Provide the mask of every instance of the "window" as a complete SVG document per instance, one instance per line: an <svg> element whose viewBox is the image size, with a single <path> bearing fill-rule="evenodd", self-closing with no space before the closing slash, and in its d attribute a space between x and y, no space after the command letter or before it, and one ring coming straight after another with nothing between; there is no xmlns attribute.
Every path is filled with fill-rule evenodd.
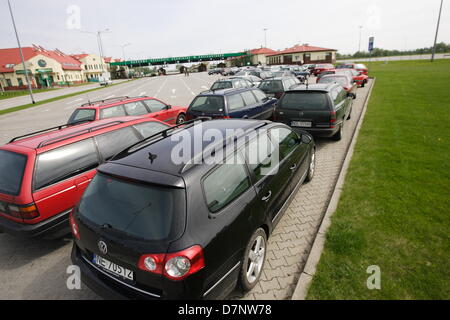
<svg viewBox="0 0 450 320"><path fill-rule="evenodd" d="M264 101L268 98L267 97L264 92L263 92L260 90L253 90L253 92L258 100L260 101Z"/></svg>
<svg viewBox="0 0 450 320"><path fill-rule="evenodd" d="M217 81L212 85L211 90L215 90L231 88L233 87L231 81Z"/></svg>
<svg viewBox="0 0 450 320"><path fill-rule="evenodd" d="M335 102L335 107L339 104L343 102L346 99L347 95L345 90L341 89L337 89L336 92L337 90L337 96Z"/></svg>
<svg viewBox="0 0 450 320"><path fill-rule="evenodd" d="M94 121L95 119L95 113L96 113L95 109L78 109L74 111L74 112L71 116L68 122L69 124L73 124L78 122L87 121Z"/></svg>
<svg viewBox="0 0 450 320"><path fill-rule="evenodd" d="M6 79L7 87L12 87L12 84L11 79Z"/></svg>
<svg viewBox="0 0 450 320"><path fill-rule="evenodd" d="M128 127L117 130L96 136L95 138L98 144L99 149L102 156L104 160L107 160L120 151L137 142L140 140L137 136L134 131L131 127Z"/></svg>
<svg viewBox="0 0 450 320"><path fill-rule="evenodd" d="M232 164L222 164L204 179L203 186L208 208L212 213L219 211L238 197L251 187L250 181L243 161L240 155L236 155L235 159L227 161L234 163Z"/></svg>
<svg viewBox="0 0 450 320"><path fill-rule="evenodd" d="M223 96L197 96L190 105L189 110L198 112L213 113L223 113L224 109L224 100Z"/></svg>
<svg viewBox="0 0 450 320"><path fill-rule="evenodd" d="M36 190L53 184L97 167L99 163L97 152L92 139L87 139L40 154L37 158L36 163L36 169L34 181L34 189Z"/></svg>
<svg viewBox="0 0 450 320"><path fill-rule="evenodd" d="M246 92L242 92L241 94L243 98L245 103L247 106L252 105L257 103L255 96L253 95L251 91L244 91Z"/></svg>
<svg viewBox="0 0 450 320"><path fill-rule="evenodd" d="M165 104L157 100L151 99L147 100L142 101L145 103L146 103L149 108L150 108L151 112L158 112L166 109L167 107Z"/></svg>
<svg viewBox="0 0 450 320"><path fill-rule="evenodd" d="M279 107L288 109L305 110L329 110L329 104L326 92L298 91L300 92L286 92L279 102Z"/></svg>
<svg viewBox="0 0 450 320"><path fill-rule="evenodd" d="M116 105L118 106L108 107L110 108L101 109L100 114L100 119L105 119L115 117L125 116L126 114L122 105Z"/></svg>
<svg viewBox="0 0 450 320"><path fill-rule="evenodd" d="M262 134L258 135L258 137L250 141L244 149L245 154L249 168L255 175L256 180L255 183L262 179L271 169L273 165L276 165L276 163L272 163L271 158L272 154L275 149L268 136L265 132Z"/></svg>
<svg viewBox="0 0 450 320"><path fill-rule="evenodd" d="M235 94L228 96L228 109L231 110L229 111L234 110L245 107L244 106L244 102L241 95L239 94Z"/></svg>
<svg viewBox="0 0 450 320"><path fill-rule="evenodd" d="M275 128L270 130L271 139L274 144L278 146L279 150L279 159L280 161L290 154L300 143L300 140L297 134L293 131L289 129L285 128Z"/></svg>
<svg viewBox="0 0 450 320"><path fill-rule="evenodd" d="M142 102L138 101L134 102L132 102L125 104L124 105L125 110L128 115L133 116L138 116L143 115L148 113L148 111L144 104Z"/></svg>
<svg viewBox="0 0 450 320"><path fill-rule="evenodd" d="M23 82L22 78L17 78L18 84L19 86L23 86Z"/></svg>
<svg viewBox="0 0 450 320"><path fill-rule="evenodd" d="M28 158L24 155L4 150L0 150L0 193L5 193L11 195L18 195L20 192L21 184L27 159Z"/></svg>
<svg viewBox="0 0 450 320"><path fill-rule="evenodd" d="M146 138L150 136L168 128L169 126L163 124L158 122L152 122L154 121L150 122L147 122L139 124L138 124L134 126L144 138Z"/></svg>

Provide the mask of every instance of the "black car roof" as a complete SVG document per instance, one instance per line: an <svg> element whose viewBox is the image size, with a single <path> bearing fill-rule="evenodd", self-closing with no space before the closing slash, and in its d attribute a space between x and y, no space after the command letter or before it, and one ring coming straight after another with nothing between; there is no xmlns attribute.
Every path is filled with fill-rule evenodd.
<svg viewBox="0 0 450 320"><path fill-rule="evenodd" d="M293 86L288 90L286 91L309 91L307 90L313 91L317 91L330 92L334 87L339 86L338 84L334 83L320 83L318 84L307 84L309 85L304 84L300 84Z"/></svg>
<svg viewBox="0 0 450 320"><path fill-rule="evenodd" d="M217 96L218 95L222 95L226 96L231 94L238 93L251 90L255 88L248 87L250 88L231 88L212 90L208 90L201 93L197 96L202 96L213 95Z"/></svg>
<svg viewBox="0 0 450 320"><path fill-rule="evenodd" d="M227 134L227 130L233 130L242 129L242 136L245 136L245 132L249 130L253 131L272 122L264 121L248 119L229 119L225 120L213 120L201 122L201 126L198 124L193 125L173 133L173 134L150 143L139 149L123 156L115 157L111 160L107 162L107 166L103 165L99 167L99 171L113 174L120 175L107 168L118 167L112 165L116 164L122 167L131 167L139 170L143 169L152 171L181 177L183 172L195 165L194 159L198 157L202 157L205 150L217 143L222 143L235 142L235 139L223 141L202 141L202 147L200 151L194 150L195 139L202 137L204 132L212 129L220 131L224 138ZM190 155L184 162L176 163L172 160L172 150L176 150L175 146L179 145L180 141L185 141L187 146L191 146ZM194 161L194 165L189 164Z"/></svg>

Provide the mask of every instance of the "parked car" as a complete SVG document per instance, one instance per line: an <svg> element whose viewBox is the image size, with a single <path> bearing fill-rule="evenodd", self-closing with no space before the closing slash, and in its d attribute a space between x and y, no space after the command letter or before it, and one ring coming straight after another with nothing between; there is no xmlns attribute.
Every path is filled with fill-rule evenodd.
<svg viewBox="0 0 450 320"><path fill-rule="evenodd" d="M368 75L368 69L364 64L350 63L346 63L344 64L340 64L335 68L338 69L353 69L355 70L360 74Z"/></svg>
<svg viewBox="0 0 450 320"><path fill-rule="evenodd" d="M257 87L261 81L262 79L256 76L250 75L244 76L240 76L234 75L236 76L231 77L231 79L237 79L235 78L243 79L249 81L253 84L254 87Z"/></svg>
<svg viewBox="0 0 450 320"><path fill-rule="evenodd" d="M314 69L316 65L314 64L305 64L301 66L304 67L310 71L310 74L312 74Z"/></svg>
<svg viewBox="0 0 450 320"><path fill-rule="evenodd" d="M356 95L357 85L353 80L352 77L346 74L328 74L330 75L325 75L320 78L318 83L336 83L342 85L342 86L347 93L354 99L356 99Z"/></svg>
<svg viewBox="0 0 450 320"><path fill-rule="evenodd" d="M214 82L210 89L211 90L216 90L232 88L244 88L251 87L254 85L249 81L244 79L236 78L231 78L229 79L220 79Z"/></svg>
<svg viewBox="0 0 450 320"><path fill-rule="evenodd" d="M369 81L369 77L368 76L364 74L360 74L359 72L354 69L349 69L339 68L341 69L336 69L336 74L346 74L352 77L353 81L359 86L364 87L367 83Z"/></svg>
<svg viewBox="0 0 450 320"><path fill-rule="evenodd" d="M117 117L130 116L148 116L172 124L185 122L186 107L174 106L165 103L155 98L147 97L126 97L117 97L109 99L105 99L86 103L75 109L68 121L68 124L76 124L82 122L92 121Z"/></svg>
<svg viewBox="0 0 450 320"><path fill-rule="evenodd" d="M285 91L301 82L295 77L277 77L270 79L262 80L258 87L258 88L264 92L268 97L274 97L278 99L282 96Z"/></svg>
<svg viewBox="0 0 450 320"><path fill-rule="evenodd" d="M219 74L221 74L223 70L223 68L214 68L212 69L211 69L208 71L208 75Z"/></svg>
<svg viewBox="0 0 450 320"><path fill-rule="evenodd" d="M273 77L295 77L295 74L292 72L288 70L279 70L281 71L276 71L272 73L273 75Z"/></svg>
<svg viewBox="0 0 450 320"><path fill-rule="evenodd" d="M187 111L187 119L190 120L199 117L224 118L238 118L261 119L261 120L272 119L274 109L277 99L267 97L266 94L257 88L243 88L241 89L227 89L204 92L195 97L191 103Z"/></svg>
<svg viewBox="0 0 450 320"><path fill-rule="evenodd" d="M334 65L330 64L316 64L314 69L313 72L314 75L317 76L323 72L326 71L334 71L335 69Z"/></svg>
<svg viewBox="0 0 450 320"><path fill-rule="evenodd" d="M96 293L106 298L121 299L224 299L237 285L244 291L251 290L258 282L264 266L268 239L282 217L292 198L303 182L312 180L315 169L315 144L308 132L294 131L284 124L262 121L234 119L185 124L181 131L168 130L159 136L125 150L102 166L70 218L74 240L71 257L73 263L80 267L82 281ZM176 149L178 141L174 134L181 134L188 139L190 145L204 145L203 149L194 153L183 162L172 162L170 150ZM225 137L208 143L199 140L211 129ZM230 129L238 132L235 139L228 139ZM218 161L212 158L218 152L224 155Z"/></svg>
<svg viewBox="0 0 450 320"><path fill-rule="evenodd" d="M275 111L275 120L286 124L296 129L300 129L305 130L316 136L331 137L336 140L342 139L344 123L346 119L350 119L352 107L352 99L349 94L345 91L341 85L334 83L327 83L325 84L299 85L287 91L279 101Z"/></svg>
<svg viewBox="0 0 450 320"><path fill-rule="evenodd" d="M333 69L334 70L329 69L331 70L325 70L318 74L316 78L316 83L319 83L320 78L326 75L335 74L335 70Z"/></svg>
<svg viewBox="0 0 450 320"><path fill-rule="evenodd" d="M7 144L0 147L0 230L17 236L34 237L58 237L70 232L68 222L69 214L79 199L96 172L96 167L126 147L170 126L155 119L138 117L123 117L114 119L108 119L72 126L64 125L43 130L14 138Z"/></svg>

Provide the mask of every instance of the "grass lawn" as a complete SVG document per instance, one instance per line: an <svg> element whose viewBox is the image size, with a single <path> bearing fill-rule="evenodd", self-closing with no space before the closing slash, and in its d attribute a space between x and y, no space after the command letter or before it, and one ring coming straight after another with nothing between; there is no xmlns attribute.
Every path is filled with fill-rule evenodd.
<svg viewBox="0 0 450 320"><path fill-rule="evenodd" d="M324 250L308 294L308 299L450 299L450 79L450 59L431 62L425 61L402 61L373 63L369 65L370 75L377 78L348 172L337 210L332 217L332 224L328 231ZM381 270L381 290L369 290L365 284L369 275L366 270L369 265L378 265Z"/></svg>
<svg viewBox="0 0 450 320"><path fill-rule="evenodd" d="M0 90L0 100L3 99L7 99L22 96L29 95L29 91L27 90L19 90L17 91L9 91L1 92ZM60 88L48 88L46 89L33 89L33 93L37 93L55 90L57 90Z"/></svg>

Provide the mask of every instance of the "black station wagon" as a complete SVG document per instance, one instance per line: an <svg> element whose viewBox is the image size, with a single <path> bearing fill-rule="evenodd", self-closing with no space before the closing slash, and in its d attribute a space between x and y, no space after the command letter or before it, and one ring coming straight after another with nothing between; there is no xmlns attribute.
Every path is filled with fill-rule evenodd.
<svg viewBox="0 0 450 320"><path fill-rule="evenodd" d="M257 88L243 88L239 89L227 89L207 91L200 93L191 103L187 110L187 121L199 117L221 118L224 119L233 118L256 119L263 120L272 119L277 99L269 97L262 91Z"/></svg>
<svg viewBox="0 0 450 320"><path fill-rule="evenodd" d="M244 290L250 290L258 282L265 260L268 238L301 184L312 179L315 166L315 144L308 132L296 132L284 124L267 121L230 119L232 120L190 121L154 135L116 155L113 160L99 167L98 172L70 218L74 240L72 260L82 271L82 281L100 295L109 298L154 299L202 299L225 298L237 284ZM177 144L181 135L185 139L187 154L183 161L173 160L180 155ZM211 130L224 136L220 139L198 139L198 133L206 134ZM195 143L200 143L201 151L196 152ZM231 135L230 130L237 130Z"/></svg>
<svg viewBox="0 0 450 320"><path fill-rule="evenodd" d="M342 138L345 121L351 117L353 94L347 93L341 85L334 83L326 83L325 84L299 85L285 92L285 93L278 103L275 112L274 118L278 121L289 125L295 129L300 129L305 130L316 136L331 137L336 140L340 140Z"/></svg>

